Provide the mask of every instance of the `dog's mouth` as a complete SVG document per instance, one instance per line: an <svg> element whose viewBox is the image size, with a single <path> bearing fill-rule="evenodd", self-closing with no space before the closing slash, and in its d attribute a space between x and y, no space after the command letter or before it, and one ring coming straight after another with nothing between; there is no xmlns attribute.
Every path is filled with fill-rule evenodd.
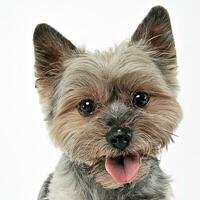
<svg viewBox="0 0 200 200"><path fill-rule="evenodd" d="M139 153L135 153L131 155L127 155L113 158L106 158L105 163L105 168L106 170L116 182L122 184L126 184L131 182L135 179L141 164L141 159Z"/></svg>

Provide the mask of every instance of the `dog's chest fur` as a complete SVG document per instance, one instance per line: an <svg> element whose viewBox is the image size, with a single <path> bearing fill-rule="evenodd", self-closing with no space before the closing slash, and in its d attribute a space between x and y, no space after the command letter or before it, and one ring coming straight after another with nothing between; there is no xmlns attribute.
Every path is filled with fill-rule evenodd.
<svg viewBox="0 0 200 200"><path fill-rule="evenodd" d="M156 160L151 160L151 170L148 176L141 181L134 184L130 184L118 189L111 189L113 190L103 188L100 184L97 184L93 178L88 175L88 168L84 167L72 162L64 155L63 155L59 162L57 167L55 171L44 184L40 194L38 200L145 200L169 200L170 190L169 182L167 176L163 173L159 167L159 162Z"/></svg>

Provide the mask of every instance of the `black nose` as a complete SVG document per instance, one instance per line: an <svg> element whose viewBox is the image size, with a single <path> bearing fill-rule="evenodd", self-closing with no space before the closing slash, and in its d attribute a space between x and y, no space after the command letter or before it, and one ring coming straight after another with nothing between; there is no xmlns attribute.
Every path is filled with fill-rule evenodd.
<svg viewBox="0 0 200 200"><path fill-rule="evenodd" d="M133 134L131 129L127 127L123 128L112 128L106 135L106 139L108 142L109 143L115 148L122 150L126 148L130 143Z"/></svg>

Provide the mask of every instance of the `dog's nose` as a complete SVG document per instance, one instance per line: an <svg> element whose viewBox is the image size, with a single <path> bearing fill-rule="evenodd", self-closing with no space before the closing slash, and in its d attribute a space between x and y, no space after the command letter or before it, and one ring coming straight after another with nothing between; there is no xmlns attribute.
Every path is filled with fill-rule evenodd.
<svg viewBox="0 0 200 200"><path fill-rule="evenodd" d="M127 127L123 128L112 128L106 135L106 139L108 143L109 143L115 148L122 150L126 148L130 143L131 140L133 136L133 132L132 129L131 129Z"/></svg>

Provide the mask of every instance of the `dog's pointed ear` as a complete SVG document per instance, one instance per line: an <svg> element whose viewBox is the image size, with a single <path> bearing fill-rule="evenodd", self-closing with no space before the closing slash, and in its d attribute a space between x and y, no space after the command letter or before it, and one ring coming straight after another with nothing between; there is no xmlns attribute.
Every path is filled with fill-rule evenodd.
<svg viewBox="0 0 200 200"><path fill-rule="evenodd" d="M35 29L33 37L34 48L35 54L35 74L37 79L36 82L36 86L38 89L41 99L44 103L47 111L50 112L51 100L54 93L55 88L60 76L64 70L63 61L69 58L77 52L77 48L68 40L52 27L46 24L39 24Z"/></svg>
<svg viewBox="0 0 200 200"><path fill-rule="evenodd" d="M166 9L160 6L156 6L151 9L147 16L146 16L133 35L131 39L134 43L138 43L140 45L145 45L149 50L154 51L158 55L155 55L155 58L159 59L160 58L161 59L157 61L161 63L162 64L166 64L162 62L169 62L167 63L172 64L174 63L176 58L175 45L173 36L172 31L169 15Z"/></svg>
<svg viewBox="0 0 200 200"><path fill-rule="evenodd" d="M68 40L53 28L50 26L46 24L39 24L35 29L34 33L33 38L35 53L35 58L36 64L35 62L36 71L47 74L52 75L60 70L62 62L65 57L70 56L75 50L76 52L76 47Z"/></svg>
<svg viewBox="0 0 200 200"><path fill-rule="evenodd" d="M152 8L148 14L144 19L135 32L131 38L131 43L133 43L147 52L152 59L164 74L166 77L167 81L171 84L175 86L176 84L176 79L175 81L176 73L176 66L177 68L176 59L176 53L174 39L171 26L170 18L168 13L166 9L160 6L157 6Z"/></svg>

